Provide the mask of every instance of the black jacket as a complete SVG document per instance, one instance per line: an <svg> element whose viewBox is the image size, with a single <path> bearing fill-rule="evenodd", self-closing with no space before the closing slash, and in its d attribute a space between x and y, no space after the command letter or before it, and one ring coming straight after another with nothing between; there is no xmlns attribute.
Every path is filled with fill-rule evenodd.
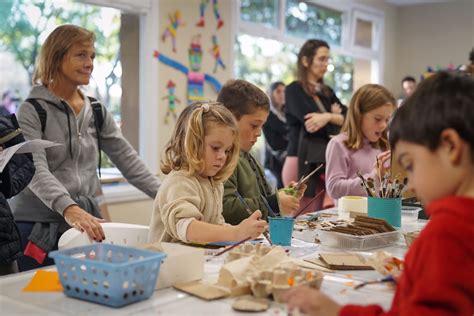
<svg viewBox="0 0 474 316"><path fill-rule="evenodd" d="M18 230L16 226L8 203L3 193L0 192L0 264L7 264L12 262L18 258L22 255L20 239Z"/></svg>
<svg viewBox="0 0 474 316"><path fill-rule="evenodd" d="M314 133L308 133L303 125L305 121L304 116L309 113L317 112L321 112L318 107L312 96L306 94L301 83L296 81L286 87L285 95L286 113L287 122L289 129L289 135L288 156L298 156L298 169L299 177L308 173L318 164L325 163L325 151L331 135L339 135L340 127L330 123ZM326 93L317 93L327 112L331 112L331 104L336 103L341 105L342 110L341 114L345 117L347 109L337 97L332 89L326 86ZM309 182L307 192L313 192L314 182L317 177L312 177ZM323 168L320 173L324 174Z"/></svg>
<svg viewBox="0 0 474 316"><path fill-rule="evenodd" d="M32 178L35 172L32 155L26 154L14 154L0 174L0 264L8 264L12 262L22 255L21 251L22 249L18 229L14 221L10 207L7 200L20 192L26 187ZM19 143L25 141L14 114L6 116L0 115L0 146L7 148Z"/></svg>

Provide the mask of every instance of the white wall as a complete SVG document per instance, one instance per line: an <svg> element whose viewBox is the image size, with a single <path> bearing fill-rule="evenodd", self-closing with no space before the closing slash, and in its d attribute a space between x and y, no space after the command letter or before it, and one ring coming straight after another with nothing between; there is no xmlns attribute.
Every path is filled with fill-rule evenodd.
<svg viewBox="0 0 474 316"><path fill-rule="evenodd" d="M440 3L399 8L398 30L396 37L396 50L397 54L395 75L399 79L408 74L414 75L418 79L421 74L426 71L427 65L435 67L438 65L444 68L450 63L457 65L468 63L469 53L474 45L474 0L460 0L444 3Z"/></svg>

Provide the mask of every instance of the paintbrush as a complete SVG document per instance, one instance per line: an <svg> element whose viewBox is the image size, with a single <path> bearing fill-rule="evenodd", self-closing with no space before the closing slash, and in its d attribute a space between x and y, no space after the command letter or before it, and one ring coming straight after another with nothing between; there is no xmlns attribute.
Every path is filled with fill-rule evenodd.
<svg viewBox="0 0 474 316"><path fill-rule="evenodd" d="M219 256L225 253L242 244L252 239L251 237L248 237L240 241L229 247L228 247L223 250L219 252L214 254L213 257L207 259L206 261L210 261L211 260L215 257Z"/></svg>
<svg viewBox="0 0 474 316"><path fill-rule="evenodd" d="M368 196L372 197L374 195L371 192L365 179L360 172L361 171L356 171L357 175L361 180L361 182L368 195Z"/></svg>
<svg viewBox="0 0 474 316"><path fill-rule="evenodd" d="M354 290L357 290L365 286L370 284L374 284L390 282L396 283L396 281L393 277L392 274L381 279L370 281L363 282L359 284L354 287Z"/></svg>
<svg viewBox="0 0 474 316"><path fill-rule="evenodd" d="M298 182L293 186L283 188L282 190L287 194L295 196L298 192L303 184L305 184L310 178L312 176L320 169L324 166L324 164L320 164L319 166L315 168L315 169L305 176L302 176Z"/></svg>
<svg viewBox="0 0 474 316"><path fill-rule="evenodd" d="M320 165L300 180L295 186L296 190L299 190L301 186L302 185L306 183L312 175L313 175L320 169L324 166L324 164L320 164Z"/></svg>
<svg viewBox="0 0 474 316"><path fill-rule="evenodd" d="M252 215L253 213L250 209L248 205L244 199L237 190L233 193L237 196L238 199L242 204L249 215ZM269 236L267 231L266 231L264 232L263 233L264 237L266 238L270 245L272 245L272 243Z"/></svg>
<svg viewBox="0 0 474 316"><path fill-rule="evenodd" d="M295 218L301 214L308 206L312 204L315 199L316 201L316 197L317 199L321 194L325 192L325 190L320 191L315 197L314 197L301 209L294 215L293 214L292 218Z"/></svg>
<svg viewBox="0 0 474 316"><path fill-rule="evenodd" d="M262 193L261 196L261 197L264 203L264 204L268 211L269 215L269 216L274 217L280 216L278 215L280 214L276 214L271 207L268 202L265 196L264 197Z"/></svg>

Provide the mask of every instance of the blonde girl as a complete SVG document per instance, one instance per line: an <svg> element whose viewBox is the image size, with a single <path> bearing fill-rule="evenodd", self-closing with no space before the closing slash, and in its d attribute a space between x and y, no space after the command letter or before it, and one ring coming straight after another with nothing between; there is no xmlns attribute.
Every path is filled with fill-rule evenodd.
<svg viewBox="0 0 474 316"><path fill-rule="evenodd" d="M360 180L357 176L357 170L366 177L377 179L376 156L383 171L387 161L391 158L387 138L387 129L389 125L389 121L396 107L396 101L393 95L384 87L376 84L366 84L356 91L351 100L346 119L340 134L332 138L328 145L326 152L326 188L329 195L335 200L343 196L349 195L366 196L367 194L360 184Z"/></svg>
<svg viewBox="0 0 474 316"><path fill-rule="evenodd" d="M239 157L239 143L237 129L237 124L231 112L217 102L211 103L195 103L187 107L179 117L172 136L165 148L161 163L161 170L166 176L156 197L150 227L150 241L182 242L191 243L230 241L236 241L251 237L256 237L266 230L267 226L265 221L261 219L261 212L257 211L251 216L236 226L226 225L222 214L223 208L223 183L233 172Z"/></svg>

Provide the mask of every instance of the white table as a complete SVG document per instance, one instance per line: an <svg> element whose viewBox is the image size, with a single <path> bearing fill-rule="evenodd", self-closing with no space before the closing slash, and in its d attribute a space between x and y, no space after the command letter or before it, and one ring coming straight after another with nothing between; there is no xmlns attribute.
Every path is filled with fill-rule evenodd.
<svg viewBox="0 0 474 316"><path fill-rule="evenodd" d="M235 298L224 299L208 302L177 291L171 288L156 291L150 299L126 306L118 309L67 297L62 293L58 292L50 293L34 293L21 291L32 278L34 271L26 272L0 278L0 310L2 315L35 314L62 315L66 314L89 315L135 315L139 314L168 315L226 315L241 314L234 311L231 306ZM345 283L349 281L363 281L381 277L374 271L342 271L326 274L320 290L325 293L341 304L353 303L358 304L380 304L385 310L390 307L394 292L386 284L371 285L356 291L348 287ZM294 257L315 257L320 252L340 251L293 238L291 252ZM223 259L217 259L205 264L205 280L216 280L220 266L223 264ZM407 249L402 239L398 244L382 249L402 258ZM264 315L286 315L286 310L284 305L274 303ZM425 221L419 221L408 226L402 226L402 230L415 230L424 226Z"/></svg>

